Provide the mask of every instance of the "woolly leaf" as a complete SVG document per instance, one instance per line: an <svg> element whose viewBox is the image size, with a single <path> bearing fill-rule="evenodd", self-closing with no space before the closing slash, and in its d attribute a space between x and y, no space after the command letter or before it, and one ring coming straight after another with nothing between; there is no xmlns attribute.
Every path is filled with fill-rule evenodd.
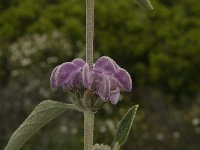
<svg viewBox="0 0 200 150"><path fill-rule="evenodd" d="M115 142L118 142L121 147L126 141L132 126L134 119L138 106L139 105L136 105L134 106L128 110L128 111L121 120L118 126L115 136Z"/></svg>
<svg viewBox="0 0 200 150"><path fill-rule="evenodd" d="M148 0L136 0L139 5L144 8L152 10L153 8L153 7L150 1Z"/></svg>
<svg viewBox="0 0 200 150"><path fill-rule="evenodd" d="M13 134L10 139L7 145L4 150L18 150L33 136L36 132L50 121L58 116L68 109L76 109L74 105L70 104L67 104L55 101L50 100L46 100L46 101L41 102L32 112L28 117Z"/></svg>

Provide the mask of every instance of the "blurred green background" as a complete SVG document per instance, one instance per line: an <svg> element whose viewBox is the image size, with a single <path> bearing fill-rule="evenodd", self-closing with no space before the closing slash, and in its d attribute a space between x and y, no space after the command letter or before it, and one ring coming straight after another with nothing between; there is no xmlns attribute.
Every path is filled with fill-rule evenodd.
<svg viewBox="0 0 200 150"><path fill-rule="evenodd" d="M147 11L139 7L134 0L95 0L95 59L102 55L107 55L111 57L121 66L129 71L133 80L133 89L132 93L122 93L121 100L116 106L107 103L96 115L95 128L95 142L108 144L112 143L113 137L117 123L125 113L129 107L136 104L140 105L136 118L134 126L127 142L123 147L124 150L200 150L200 4L198 0L150 0L155 8L153 11ZM4 147L13 132L31 112L38 103L45 99L52 99L60 101L68 101L67 95L60 90L52 91L49 86L49 79L52 69L57 65L66 61L70 61L76 57L85 58L85 0L0 0L0 121L0 150ZM69 111L56 119L46 126L25 145L21 150L76 150L83 149L83 118L82 114L73 111Z"/></svg>

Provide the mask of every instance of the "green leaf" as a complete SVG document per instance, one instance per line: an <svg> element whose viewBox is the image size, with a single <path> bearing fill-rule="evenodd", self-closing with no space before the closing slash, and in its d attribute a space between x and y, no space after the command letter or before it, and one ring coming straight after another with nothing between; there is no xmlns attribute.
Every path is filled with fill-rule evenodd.
<svg viewBox="0 0 200 150"><path fill-rule="evenodd" d="M64 112L68 109L79 109L74 106L75 105L69 104L67 104L55 101L50 100L46 100L46 101L41 102L32 112L28 117L13 134L10 139L7 145L4 150L18 150L33 136L36 132L50 121L58 116Z"/></svg>
<svg viewBox="0 0 200 150"><path fill-rule="evenodd" d="M115 136L115 142L118 142L121 147L126 141L132 126L134 119L138 106L139 105L136 105L134 106L128 110L128 111L121 120L118 126Z"/></svg>
<svg viewBox="0 0 200 150"><path fill-rule="evenodd" d="M148 0L136 0L138 4L142 7L146 9L148 9L152 10L153 8L153 7L150 1Z"/></svg>

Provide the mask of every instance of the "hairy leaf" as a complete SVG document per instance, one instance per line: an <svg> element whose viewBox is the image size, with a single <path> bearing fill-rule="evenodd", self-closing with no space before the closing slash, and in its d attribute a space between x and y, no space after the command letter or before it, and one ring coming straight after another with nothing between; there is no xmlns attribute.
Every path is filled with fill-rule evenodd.
<svg viewBox="0 0 200 150"><path fill-rule="evenodd" d="M140 6L145 8L148 9L152 10L153 8L153 7L150 1L148 0L136 0L137 2Z"/></svg>
<svg viewBox="0 0 200 150"><path fill-rule="evenodd" d="M118 126L115 136L115 142L118 142L121 147L126 141L132 126L134 119L138 106L139 105L136 105L134 106L128 110L128 111L121 120Z"/></svg>
<svg viewBox="0 0 200 150"><path fill-rule="evenodd" d="M74 105L62 103L60 102L50 100L46 100L46 101L41 102L32 112L28 117L13 134L10 139L7 145L4 150L17 150L21 148L36 132L50 121L58 116L68 109L77 109Z"/></svg>

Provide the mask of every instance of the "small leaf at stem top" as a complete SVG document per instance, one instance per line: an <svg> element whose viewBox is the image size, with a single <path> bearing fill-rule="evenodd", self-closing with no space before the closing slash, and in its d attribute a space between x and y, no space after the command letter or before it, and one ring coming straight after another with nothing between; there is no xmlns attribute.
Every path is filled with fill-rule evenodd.
<svg viewBox="0 0 200 150"><path fill-rule="evenodd" d="M136 0L138 4L142 7L146 9L152 10L153 8L153 7L150 1L148 0Z"/></svg>
<svg viewBox="0 0 200 150"><path fill-rule="evenodd" d="M68 109L73 109L77 110L77 108L73 105L55 101L50 100L46 100L38 104L38 105L32 112L28 117L13 134L10 139L7 145L4 150L18 150L33 136L36 132L50 121L58 116Z"/></svg>
<svg viewBox="0 0 200 150"><path fill-rule="evenodd" d="M101 144L96 144L94 145L92 150L111 150L111 147L107 145Z"/></svg>
<svg viewBox="0 0 200 150"><path fill-rule="evenodd" d="M128 110L128 112L124 115L119 124L115 135L115 142L118 142L121 147L126 141L132 126L134 120L134 116L135 117L138 106L139 105L136 105L134 106Z"/></svg>

